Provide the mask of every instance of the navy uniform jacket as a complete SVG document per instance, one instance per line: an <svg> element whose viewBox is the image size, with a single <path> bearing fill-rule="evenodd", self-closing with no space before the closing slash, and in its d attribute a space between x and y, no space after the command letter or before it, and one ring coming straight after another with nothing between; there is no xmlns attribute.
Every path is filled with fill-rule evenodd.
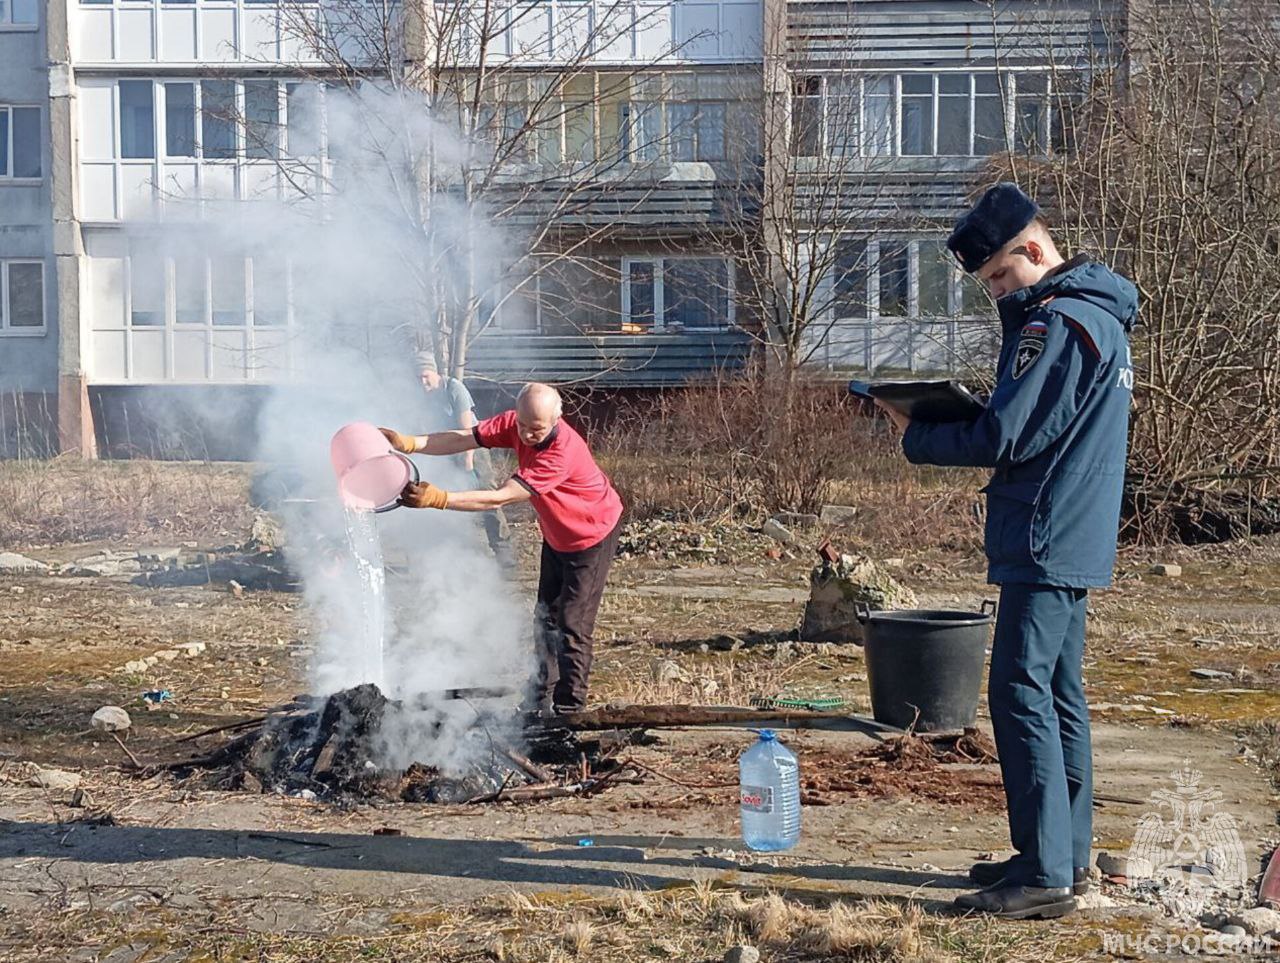
<svg viewBox="0 0 1280 963"><path fill-rule="evenodd" d="M985 413L974 422L935 424L913 421L902 440L907 459L916 464L988 467L995 469L988 486L985 543L991 583L1027 583L1079 588L1108 586L1114 566L1125 467L1133 375L1127 335L1137 321L1136 287L1101 264L1084 256L1071 260L1036 285L1009 294L997 302L1003 329L996 384Z"/></svg>

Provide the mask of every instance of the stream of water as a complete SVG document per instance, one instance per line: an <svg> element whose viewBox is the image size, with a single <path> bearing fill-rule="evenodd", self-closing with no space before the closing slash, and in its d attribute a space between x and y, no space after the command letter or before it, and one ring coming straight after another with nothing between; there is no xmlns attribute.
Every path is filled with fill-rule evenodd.
<svg viewBox="0 0 1280 963"><path fill-rule="evenodd" d="M374 513L347 508L345 512L346 530L359 591L357 638L353 640L355 651L350 663L359 676L349 684L373 683L389 696L384 671L384 653L386 626L386 580L380 541Z"/></svg>

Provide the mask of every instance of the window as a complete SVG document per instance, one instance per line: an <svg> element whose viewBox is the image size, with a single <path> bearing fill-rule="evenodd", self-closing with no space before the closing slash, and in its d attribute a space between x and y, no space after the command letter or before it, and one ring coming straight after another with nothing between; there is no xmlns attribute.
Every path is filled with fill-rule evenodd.
<svg viewBox="0 0 1280 963"><path fill-rule="evenodd" d="M656 277L655 262L646 260L630 262L627 277L630 310L626 321L634 328L636 333L654 329L656 319Z"/></svg>
<svg viewBox="0 0 1280 963"><path fill-rule="evenodd" d="M542 331L580 333L591 328L595 320L593 310L600 299L595 293L599 286L592 262L569 258L559 258L542 268L537 278L540 327Z"/></svg>
<svg viewBox="0 0 1280 963"><path fill-rule="evenodd" d="M235 325L244 325L246 318L246 294L245 261L244 257L228 256L216 256L210 259L212 323L216 326Z"/></svg>
<svg viewBox="0 0 1280 963"><path fill-rule="evenodd" d="M978 74L973 77L974 89L973 133L973 155L986 156L1006 149L1004 99L1001 92L999 78L994 74Z"/></svg>
<svg viewBox="0 0 1280 963"><path fill-rule="evenodd" d="M717 257L625 258L623 296L623 332L637 333L666 328L695 328L724 327L733 323L733 269L728 259Z"/></svg>
<svg viewBox="0 0 1280 963"><path fill-rule="evenodd" d="M901 155L906 156L928 156L935 153L934 104L934 77L930 75L905 75L901 78L902 92L901 121L902 125L901 142Z"/></svg>
<svg viewBox="0 0 1280 963"><path fill-rule="evenodd" d="M182 325L189 324L197 324L202 325L207 323L206 289L207 283L207 261L203 258L192 256L187 256L174 259L175 323Z"/></svg>
<svg viewBox="0 0 1280 963"><path fill-rule="evenodd" d="M165 299L166 281L164 260L150 249L135 249L131 254L129 265L130 323L138 327L162 327L166 324Z"/></svg>
<svg viewBox="0 0 1280 963"><path fill-rule="evenodd" d="M940 75L938 94L938 155L968 155L972 152L970 134L972 119L971 76L966 74Z"/></svg>
<svg viewBox="0 0 1280 963"><path fill-rule="evenodd" d="M879 315L883 317L904 317L908 315L910 295L909 249L906 242L898 241L880 241L880 247L878 268L879 282Z"/></svg>
<svg viewBox="0 0 1280 963"><path fill-rule="evenodd" d="M869 239L845 238L836 241L829 276L830 320L837 321L866 319L870 315L885 318L987 318L991 316L991 304L982 285L962 272L943 241L937 238L904 239L900 238ZM876 307L868 312L868 304Z"/></svg>
<svg viewBox="0 0 1280 963"><path fill-rule="evenodd" d="M897 137L896 132L894 94L894 77L867 77L864 83L866 116L864 124L867 140L867 155L872 156L887 156L896 152Z"/></svg>
<svg viewBox="0 0 1280 963"><path fill-rule="evenodd" d="M860 153L861 129L861 81L859 77L836 76L829 78L826 102L826 132L828 152L833 156L855 156Z"/></svg>
<svg viewBox="0 0 1280 963"><path fill-rule="evenodd" d="M664 326L678 325L685 327L722 327L728 324L727 300L729 271L727 262L720 258L679 258L666 260L664 267Z"/></svg>
<svg viewBox="0 0 1280 963"><path fill-rule="evenodd" d="M119 85L120 117L120 141L121 157L128 159L151 159L155 158L153 83L149 80L120 80Z"/></svg>
<svg viewBox="0 0 1280 963"><path fill-rule="evenodd" d="M865 318L867 313L867 243L863 240L840 240L837 244L834 260L835 275L834 280L833 302L837 318Z"/></svg>
<svg viewBox="0 0 1280 963"><path fill-rule="evenodd" d="M535 75L494 79L490 95L476 113L474 128L477 163L499 162L536 163L548 166L579 165L599 159L635 163L666 161L723 161L731 149L753 155L756 136L735 112L745 103L731 98L732 88L726 76L716 73L650 72L634 77L604 71L559 78ZM460 115L468 116L468 108L459 106Z"/></svg>
<svg viewBox="0 0 1280 963"><path fill-rule="evenodd" d="M587 163L595 158L594 130L595 130L594 105L590 103L571 103L566 106L565 125L565 156L572 163Z"/></svg>
<svg viewBox="0 0 1280 963"><path fill-rule="evenodd" d="M822 111L821 78L810 76L796 79L793 90L791 121L791 132L792 154L799 157L819 156L821 152L821 123Z"/></svg>
<svg viewBox="0 0 1280 963"><path fill-rule="evenodd" d="M263 250L249 258L233 253L203 254L196 246L171 255L155 246L141 242L131 250L128 264L131 325L140 327L193 326L205 327L286 326L290 323L292 296L290 260L279 254Z"/></svg>
<svg viewBox="0 0 1280 963"><path fill-rule="evenodd" d="M1066 148L1070 104L1060 111L1051 99L1046 77L1033 74L1014 73L1003 77L994 72L963 73L949 72L882 76L847 73L799 78L793 87L791 127L793 155L835 157L863 152L867 157L979 157L1006 150L1010 144L1020 152L1043 153L1047 144L1058 150Z"/></svg>
<svg viewBox="0 0 1280 963"><path fill-rule="evenodd" d="M8 260L0 262L0 331L26 332L31 333L44 330L45 325L44 266L41 260Z"/></svg>
<svg viewBox="0 0 1280 963"><path fill-rule="evenodd" d="M208 80L202 82L202 134L203 156L207 159L227 159L236 157L236 94L234 81Z"/></svg>
<svg viewBox="0 0 1280 963"><path fill-rule="evenodd" d="M916 315L922 317L945 317L951 315L950 296L953 274L953 259L944 242L935 240L920 240L918 244L918 301Z"/></svg>
<svg viewBox="0 0 1280 963"><path fill-rule="evenodd" d="M668 106L668 122L671 132L672 158L677 161L721 161L725 155L725 125L726 105L722 103L696 103L673 103Z"/></svg>
<svg viewBox="0 0 1280 963"><path fill-rule="evenodd" d="M633 162L645 162L657 160L663 149L663 123L661 102L632 101L621 105L619 116L619 139L624 157Z"/></svg>
<svg viewBox="0 0 1280 963"><path fill-rule="evenodd" d="M288 83L286 87L286 107L287 117L286 144L289 155L295 157L314 157L321 151L320 89L316 84L300 83Z"/></svg>
<svg viewBox="0 0 1280 963"><path fill-rule="evenodd" d="M288 324L288 307L290 284L288 262L274 253L262 253L253 257L251 262L253 301L253 322L255 326L283 326Z"/></svg>
<svg viewBox="0 0 1280 963"><path fill-rule="evenodd" d="M0 107L0 178L40 178L42 174L42 147L40 109L36 107Z"/></svg>
<svg viewBox="0 0 1280 963"><path fill-rule="evenodd" d="M513 278L505 276L488 280L481 295L478 315L482 327L492 327L502 331L529 332L538 330L538 277ZM512 273L508 266L507 273Z"/></svg>
<svg viewBox="0 0 1280 963"><path fill-rule="evenodd" d="M244 85L245 143L246 156L255 159L273 159L278 157L279 123L279 89L276 81L246 81Z"/></svg>
<svg viewBox="0 0 1280 963"><path fill-rule="evenodd" d="M38 13L38 0L0 0L0 29L8 26L27 27L36 26Z"/></svg>
<svg viewBox="0 0 1280 963"><path fill-rule="evenodd" d="M195 122L195 85L191 83L166 83L164 87L165 105L165 146L166 156L191 158L196 156Z"/></svg>
<svg viewBox="0 0 1280 963"><path fill-rule="evenodd" d="M1048 140L1047 133L1048 111L1048 86L1046 77L1031 75L1019 75L1016 80L1013 143L1018 152L1035 155L1044 153Z"/></svg>
<svg viewBox="0 0 1280 963"><path fill-rule="evenodd" d="M603 330L617 331L619 288L618 262L614 260L565 255L552 257L525 258L517 262L492 265L494 275L480 278L477 285L482 289L478 318L484 327L507 332L540 332L550 334L579 333Z"/></svg>

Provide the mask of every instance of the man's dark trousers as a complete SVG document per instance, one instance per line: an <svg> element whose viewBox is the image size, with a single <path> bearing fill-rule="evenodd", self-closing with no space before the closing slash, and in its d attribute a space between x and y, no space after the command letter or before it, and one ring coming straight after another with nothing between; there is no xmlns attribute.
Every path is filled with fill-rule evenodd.
<svg viewBox="0 0 1280 963"><path fill-rule="evenodd" d="M543 702L549 695L557 708L575 710L585 707L593 655L593 634L597 615L607 577L617 546L622 524L621 519L613 530L594 546L575 552L557 552L543 541L537 601L539 669L538 701Z"/></svg>
<svg viewBox="0 0 1280 963"><path fill-rule="evenodd" d="M1088 867L1092 830L1092 763L1089 715L1083 687L1082 670L1087 598L1087 590L1043 585L1007 584L1002 587L991 660L988 697L1006 796L1012 846L1017 850L1007 879L1014 884L1043 887L1071 887L1073 867Z"/></svg>

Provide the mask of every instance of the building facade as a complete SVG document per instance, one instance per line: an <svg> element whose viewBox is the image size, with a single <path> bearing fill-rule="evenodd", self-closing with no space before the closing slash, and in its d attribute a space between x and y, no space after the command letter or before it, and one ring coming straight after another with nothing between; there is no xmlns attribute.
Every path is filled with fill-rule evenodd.
<svg viewBox="0 0 1280 963"><path fill-rule="evenodd" d="M1093 0L988 4L962 0L539 0L512 4L487 28L483 49L507 76L500 101L484 105L484 124L518 128L537 110L553 119L510 158L509 181L529 183L586 156L592 174L556 196L556 231L574 254L515 282L503 275L480 301L467 369L492 381L539 379L644 388L678 385L703 371L742 368L760 343L754 260L773 239L799 231L829 235L804 357L823 371L954 370L990 339L990 308L948 259L940 241L992 153L1035 155L1062 148L1054 84L1113 45L1109 15ZM247 394L290 376L312 276L286 246L257 243L250 228L235 246L202 242L212 212L319 195L342 148L325 74L334 67L297 27L299 15L341 23L348 0L309 5L271 0L0 0L0 438L7 453L94 452L121 399L148 391ZM514 220L536 210L539 194L525 192ZM409 43L404 56L430 65L431 53ZM786 205L770 204L771 191L786 189ZM341 29L313 35L346 43ZM552 94L543 77L559 63Z"/></svg>

